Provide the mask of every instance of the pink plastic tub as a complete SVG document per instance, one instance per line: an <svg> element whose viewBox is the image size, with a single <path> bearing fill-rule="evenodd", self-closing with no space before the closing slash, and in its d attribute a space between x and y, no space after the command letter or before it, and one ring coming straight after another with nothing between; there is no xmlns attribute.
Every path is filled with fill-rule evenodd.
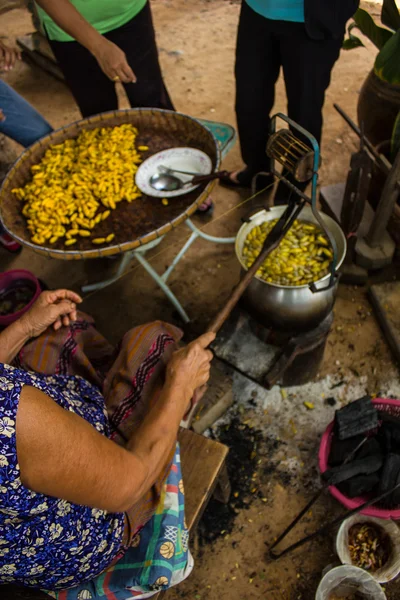
<svg viewBox="0 0 400 600"><path fill-rule="evenodd" d="M319 450L319 469L322 474L328 469L328 462L333 436L334 420L328 426L322 437ZM360 506L370 498L366 496L350 498L343 494L334 486L330 486L329 490L332 495L348 509L354 509ZM392 519L396 520L400 519L400 505L398 509L384 509L377 507L371 506L361 511L361 514L386 519ZM374 399L373 403L379 411L386 412L400 419L400 401L388 399Z"/></svg>
<svg viewBox="0 0 400 600"><path fill-rule="evenodd" d="M27 285L32 288L33 295L29 302L18 311L4 315L0 315L0 328L6 327L23 315L32 305L40 294L41 292L41 287L39 281L30 271L20 269L22 270L14 270L0 273L0 297L8 290L15 286L18 287L18 283Z"/></svg>

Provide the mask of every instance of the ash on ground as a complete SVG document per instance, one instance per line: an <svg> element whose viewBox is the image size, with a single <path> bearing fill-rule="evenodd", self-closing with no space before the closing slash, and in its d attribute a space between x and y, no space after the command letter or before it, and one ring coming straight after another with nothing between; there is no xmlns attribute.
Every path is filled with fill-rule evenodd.
<svg viewBox="0 0 400 600"><path fill-rule="evenodd" d="M267 501L261 489L261 485L265 475L271 475L278 471L279 464L274 458L275 453L284 442L273 437L266 436L264 432L254 427L242 419L240 412L236 412L232 417L230 422L212 430L210 436L227 445L230 449L227 459L227 468L232 490L231 497L228 504L223 504L212 497L199 525L199 539L201 544L206 544L231 532L239 510L249 508L253 500L257 498ZM268 457L268 465L264 465L266 457Z"/></svg>
<svg viewBox="0 0 400 600"><path fill-rule="evenodd" d="M367 378L341 378L328 376L318 381L285 389L278 386L269 391L237 373L233 377L234 405L206 434L228 446L227 467L232 489L230 501L225 505L212 498L199 524L199 541L201 545L212 543L218 538L229 535L235 524L235 520L240 511L248 509L256 501L269 505L273 496L274 485L278 483L293 493L302 492L312 495L321 485L318 467L318 450L321 437L326 427L333 419L335 410L369 392ZM382 396L399 395L400 390L397 380L387 379Z"/></svg>

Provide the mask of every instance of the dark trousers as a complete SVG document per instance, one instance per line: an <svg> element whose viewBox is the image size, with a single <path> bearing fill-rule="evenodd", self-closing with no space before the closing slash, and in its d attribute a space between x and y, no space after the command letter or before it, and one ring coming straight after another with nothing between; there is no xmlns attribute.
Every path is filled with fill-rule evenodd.
<svg viewBox="0 0 400 600"><path fill-rule="evenodd" d="M163 80L159 63L151 12L148 2L139 14L127 23L119 28L104 34L106 38L114 43L125 52L129 64L137 77L137 83L124 84L129 101L132 107L144 107L159 108L175 110ZM106 111L118 109L118 101L114 83L101 70L96 60L89 51L80 44L74 41L66 42L50 41L51 47L68 85L78 105L83 117Z"/></svg>
<svg viewBox="0 0 400 600"><path fill-rule="evenodd" d="M275 84L282 66L288 102L288 116L305 128L320 142L322 126L322 110L324 102L325 92L330 82L331 70L339 55L343 37L339 39L313 40L307 35L304 24L266 19L254 11L243 0L239 24L236 55L236 109L238 129L243 160L247 166L249 175L269 170L270 163L266 155L266 146L269 134L270 120L269 116L274 104L275 94Z"/></svg>

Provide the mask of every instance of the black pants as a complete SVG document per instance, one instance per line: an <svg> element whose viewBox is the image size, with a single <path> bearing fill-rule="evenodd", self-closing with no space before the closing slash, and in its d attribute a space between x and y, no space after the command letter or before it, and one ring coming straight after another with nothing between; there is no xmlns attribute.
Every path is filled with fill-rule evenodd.
<svg viewBox="0 0 400 600"><path fill-rule="evenodd" d="M343 39L314 40L308 37L303 23L268 20L254 11L243 0L239 24L236 55L236 111L242 158L248 168L249 175L269 170L270 164L266 154L266 144L268 139L270 123L269 115L273 107L275 96L275 85L282 65L288 102L288 116L305 128L320 142L322 126L322 110L324 102L325 92L330 82L331 70L339 55Z"/></svg>
<svg viewBox="0 0 400 600"><path fill-rule="evenodd" d="M132 107L142 107L161 108L175 110L163 80L159 63L151 12L148 2L139 14L127 23L119 28L104 34L106 38L114 43L125 52L129 64L137 77L137 83L124 84L129 101ZM96 60L88 50L76 41L66 42L50 41L51 47L68 85L78 105L83 117L107 111L118 109L118 101L114 83L101 70Z"/></svg>

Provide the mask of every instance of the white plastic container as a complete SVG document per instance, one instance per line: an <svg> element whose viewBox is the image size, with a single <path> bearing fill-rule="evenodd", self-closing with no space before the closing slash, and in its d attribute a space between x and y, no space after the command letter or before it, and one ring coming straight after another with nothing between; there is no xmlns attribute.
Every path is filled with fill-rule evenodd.
<svg viewBox="0 0 400 600"><path fill-rule="evenodd" d="M316 593L315 600L330 600L333 593L338 597L344 598L348 595L357 593L363 600L388 600L379 583L367 572L357 567L347 565L343 565L330 570L322 579Z"/></svg>
<svg viewBox="0 0 400 600"><path fill-rule="evenodd" d="M348 541L349 531L353 525L360 523L370 523L375 525L384 531L389 537L391 544L391 550L389 558L385 565L375 571L368 571L369 574L380 583L386 583L397 577L400 572L400 531L395 522L368 516L357 514L349 518L342 523L339 529L336 540L336 550L340 560L344 564L352 565Z"/></svg>

